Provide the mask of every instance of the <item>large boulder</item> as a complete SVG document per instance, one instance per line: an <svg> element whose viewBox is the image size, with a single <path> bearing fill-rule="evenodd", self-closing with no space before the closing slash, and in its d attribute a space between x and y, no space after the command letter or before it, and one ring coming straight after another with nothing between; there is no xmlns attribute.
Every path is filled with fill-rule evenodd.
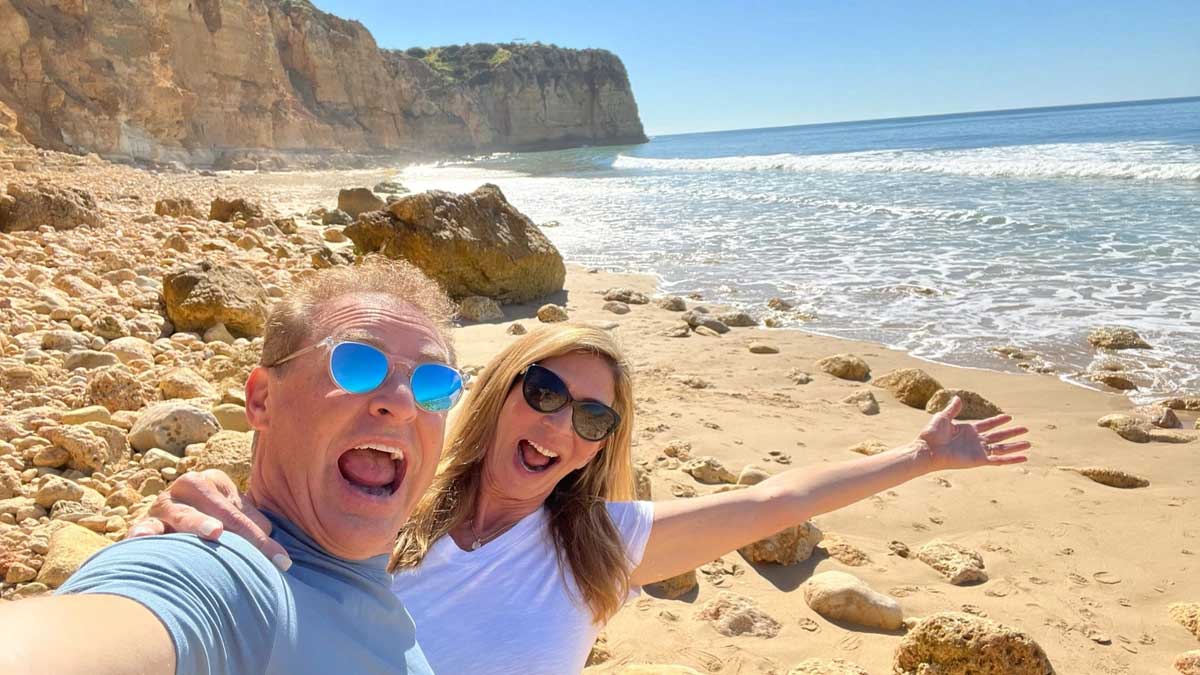
<svg viewBox="0 0 1200 675"><path fill-rule="evenodd" d="M242 198L237 198L229 200L218 197L211 202L210 207L209 219L218 221L227 222L238 220L248 220L255 218L263 217L263 209L259 204Z"/></svg>
<svg viewBox="0 0 1200 675"><path fill-rule="evenodd" d="M924 409L930 400L937 391L943 388L938 381L921 369L913 368L902 368L886 374L874 380L873 385L886 389L899 401L914 408Z"/></svg>
<svg viewBox="0 0 1200 675"><path fill-rule="evenodd" d="M1094 346L1113 350L1130 349L1148 349L1153 348L1135 330L1123 327L1113 327L1099 327L1092 330L1089 334L1087 340Z"/></svg>
<svg viewBox="0 0 1200 675"><path fill-rule="evenodd" d="M112 543L109 539L78 525L67 523L50 535L48 549L44 560L36 580L51 588L56 588L66 581L83 563L96 552Z"/></svg>
<svg viewBox="0 0 1200 675"><path fill-rule="evenodd" d="M739 552L751 563L767 563L789 565L806 560L811 556L816 545L820 543L823 537L822 531L810 522L807 521L797 526L793 526L771 536L740 548Z"/></svg>
<svg viewBox="0 0 1200 675"><path fill-rule="evenodd" d="M970 614L954 612L942 612L925 618L913 625L901 641L894 656L892 671L898 675L923 675L935 673L939 675L1053 675L1055 671L1044 651L1030 636L1016 629Z"/></svg>
<svg viewBox="0 0 1200 675"><path fill-rule="evenodd" d="M168 317L178 330L202 333L220 322L236 337L253 337L262 335L269 306L267 293L252 272L237 267L214 265L207 261L176 269L166 274L163 280L163 295Z"/></svg>
<svg viewBox="0 0 1200 675"><path fill-rule="evenodd" d="M83 224L95 226L102 222L96 204L89 192L74 188L66 188L44 183L32 186L10 183L7 187L7 195L0 195L0 232L14 232L32 230L47 224L57 230L68 230Z"/></svg>
<svg viewBox="0 0 1200 675"><path fill-rule="evenodd" d="M376 196L372 191L364 187L344 189L339 191L337 209L343 211L352 218L357 218L360 214L384 209L386 205L385 201Z"/></svg>
<svg viewBox="0 0 1200 675"><path fill-rule="evenodd" d="M838 571L827 571L813 576L805 585L804 594L807 604L815 611L830 620L841 621L856 625L887 630L898 630L903 624L903 613L897 601L870 588L865 582L850 574Z"/></svg>
<svg viewBox="0 0 1200 675"><path fill-rule="evenodd" d="M154 447L160 448L178 456L182 456L187 445L206 441L220 430L219 423L213 414L189 404L178 401L169 401L152 406L141 414L128 435L128 440L133 449L139 452L144 452Z"/></svg>
<svg viewBox="0 0 1200 675"><path fill-rule="evenodd" d="M188 460L188 468L197 471L209 469L218 469L226 473L241 491L245 492L248 488L251 464L251 433L223 430L208 438L202 449Z"/></svg>
<svg viewBox="0 0 1200 675"><path fill-rule="evenodd" d="M366 214L344 230L360 252L381 252L387 256L408 260L441 284L452 297L485 296L503 303L527 302L561 291L565 280L565 267L560 253L530 219L509 204L498 187L488 184L469 194L458 195L442 191L431 191L405 196L389 206L387 212Z"/></svg>

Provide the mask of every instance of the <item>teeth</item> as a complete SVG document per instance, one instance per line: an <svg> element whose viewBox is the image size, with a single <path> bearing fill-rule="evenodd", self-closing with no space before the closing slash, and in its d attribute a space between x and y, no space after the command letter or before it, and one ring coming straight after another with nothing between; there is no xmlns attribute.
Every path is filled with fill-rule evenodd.
<svg viewBox="0 0 1200 675"><path fill-rule="evenodd" d="M528 441L539 453L549 458L557 458L559 454L543 447L532 441Z"/></svg>
<svg viewBox="0 0 1200 675"><path fill-rule="evenodd" d="M389 454L394 459L404 461L404 452L399 448L391 446L372 444L364 444L366 445L357 446L366 449L370 449Z"/></svg>

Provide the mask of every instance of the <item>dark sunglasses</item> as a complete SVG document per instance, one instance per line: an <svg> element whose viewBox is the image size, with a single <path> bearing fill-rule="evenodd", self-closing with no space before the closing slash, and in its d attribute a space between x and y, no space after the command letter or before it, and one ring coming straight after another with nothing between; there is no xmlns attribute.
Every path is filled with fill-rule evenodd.
<svg viewBox="0 0 1200 675"><path fill-rule="evenodd" d="M522 374L522 389L525 400L532 409L545 414L557 412L568 404L572 405L572 425L576 433L582 438L589 441L601 441L614 432L620 421L618 413L608 406L595 401L578 401L573 399L565 382L551 370L533 363Z"/></svg>
<svg viewBox="0 0 1200 675"><path fill-rule="evenodd" d="M387 354L372 345L351 341L340 341L330 337L301 349L275 362L272 367L277 366L319 348L327 348L329 353L328 369L332 380L341 389L352 394L364 394L379 388L387 378L393 365ZM430 362L420 364L412 368L409 378L410 389L418 406L429 412L443 412L449 410L462 397L466 377L456 369L443 363Z"/></svg>

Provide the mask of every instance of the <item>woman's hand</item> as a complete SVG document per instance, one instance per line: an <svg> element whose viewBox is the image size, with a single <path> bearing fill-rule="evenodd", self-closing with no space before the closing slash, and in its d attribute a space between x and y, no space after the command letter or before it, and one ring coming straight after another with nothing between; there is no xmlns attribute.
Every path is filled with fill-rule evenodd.
<svg viewBox="0 0 1200 675"><path fill-rule="evenodd" d="M126 538L161 534L175 532L193 534L214 542L226 530L250 541L283 572L291 566L291 560L284 548L269 537L272 527L270 521L251 503L250 499L239 494L232 480L222 471L211 469L200 472L185 473L172 483L169 489L159 494L145 517L137 521L130 528Z"/></svg>
<svg viewBox="0 0 1200 675"><path fill-rule="evenodd" d="M1025 462L1029 458L1021 452L1027 450L1032 446L1026 441L1007 443L1001 442L1027 433L1028 429L1023 427L999 428L1013 420L1010 415L1001 415L975 422L955 422L954 418L962 410L962 400L956 396L944 410L936 414L918 436L916 443L919 453L929 459L929 471L969 468L988 465L1001 466Z"/></svg>

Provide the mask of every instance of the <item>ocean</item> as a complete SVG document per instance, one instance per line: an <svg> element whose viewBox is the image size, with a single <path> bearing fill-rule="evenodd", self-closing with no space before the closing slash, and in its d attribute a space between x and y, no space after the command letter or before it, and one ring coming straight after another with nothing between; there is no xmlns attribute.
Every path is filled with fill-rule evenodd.
<svg viewBox="0 0 1200 675"><path fill-rule="evenodd" d="M1200 390L1200 103L1200 98L1034 109L663 136L641 145L497 155L406 167L399 177L410 189L468 191L487 181L499 185L511 203L541 225L567 261L611 270L656 274L665 293L701 293L705 300L726 303L813 333L884 343L930 361L1015 372L1018 363L991 352L993 347L1014 346L1034 353L1066 380L1100 388L1080 377L1104 359L1120 363L1140 389L1129 394L1138 402ZM1104 324L1136 329L1154 348L1103 353L1087 344L1088 331ZM792 312L774 312L764 304L774 296L793 302Z"/></svg>

